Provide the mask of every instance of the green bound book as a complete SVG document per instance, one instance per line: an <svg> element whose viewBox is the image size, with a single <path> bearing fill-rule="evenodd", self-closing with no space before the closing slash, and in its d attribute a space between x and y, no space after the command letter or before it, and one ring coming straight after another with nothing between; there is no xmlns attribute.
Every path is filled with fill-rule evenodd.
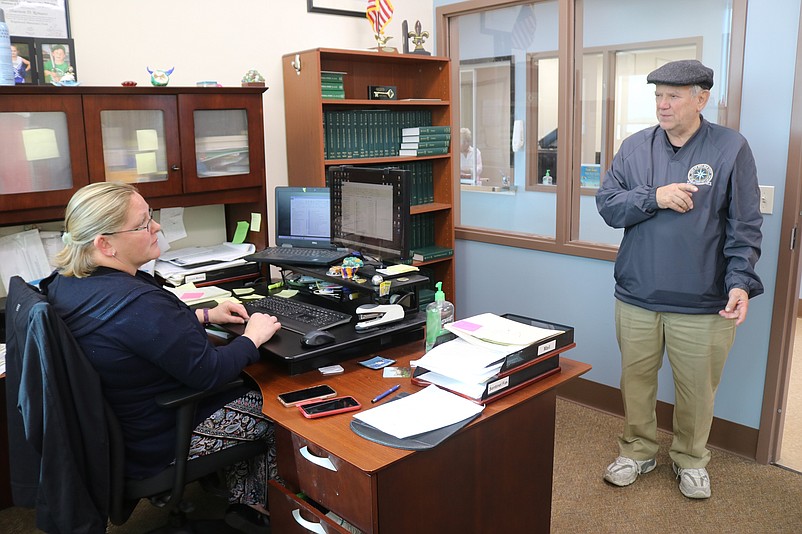
<svg viewBox="0 0 802 534"><path fill-rule="evenodd" d="M415 261L427 261L435 259L449 257L453 256L453 249L451 248L433 245L431 246L422 247L412 251L413 259Z"/></svg>
<svg viewBox="0 0 802 534"><path fill-rule="evenodd" d="M451 137L451 133L441 133L439 134L409 135L402 136L401 141L403 143L421 143L425 142L446 141L450 141Z"/></svg>
<svg viewBox="0 0 802 534"><path fill-rule="evenodd" d="M450 143L450 140L446 139L444 140L431 141L411 142L402 142L400 148L403 149L421 149L432 148L449 147Z"/></svg>
<svg viewBox="0 0 802 534"><path fill-rule="evenodd" d="M448 133L450 134L451 130L450 126L420 126L416 127L402 128L402 136L419 136L429 134L441 134Z"/></svg>
<svg viewBox="0 0 802 534"><path fill-rule="evenodd" d="M414 149L399 149L399 156L422 156L441 155L449 153L449 149L448 145L443 147L426 148Z"/></svg>

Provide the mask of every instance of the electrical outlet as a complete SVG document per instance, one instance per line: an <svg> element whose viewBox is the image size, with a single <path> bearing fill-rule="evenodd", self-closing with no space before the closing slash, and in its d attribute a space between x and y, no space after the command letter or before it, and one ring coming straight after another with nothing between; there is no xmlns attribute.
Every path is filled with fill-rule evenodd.
<svg viewBox="0 0 802 534"><path fill-rule="evenodd" d="M760 212L763 214L773 214L774 198L774 186L770 186L760 185Z"/></svg>

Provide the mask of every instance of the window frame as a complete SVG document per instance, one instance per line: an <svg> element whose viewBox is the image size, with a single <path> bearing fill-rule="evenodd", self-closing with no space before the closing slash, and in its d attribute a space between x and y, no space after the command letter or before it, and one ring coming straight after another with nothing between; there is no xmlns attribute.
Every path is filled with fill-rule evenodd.
<svg viewBox="0 0 802 534"><path fill-rule="evenodd" d="M554 237L466 226L460 223L459 175L456 171L453 180L455 189L454 202L455 238L569 255L614 261L619 246L578 240L580 208L579 197L583 194L579 179L579 151L566 149L566 142L557 153L557 175L565 177L570 176L571 180L558 180L557 186L537 186L556 191L556 216ZM572 140L571 146L579 146L580 117L575 111L581 104L581 95L578 86L581 75L576 74L582 65L582 55L588 51L578 46L576 35L583 35L582 20L577 20L576 15L584 0L557 0L559 17L558 51L559 69L558 87L561 95L571 95L558 101L558 130L567 134L561 138ZM729 47L727 99L719 116L719 123L737 130L739 126L746 27L746 0L732 0L732 16ZM459 59L459 16L503 8L536 3L536 0L469 0L437 7L435 15L438 55ZM452 69L452 124L458 124L459 94L459 69ZM609 161L611 149L604 144L602 156L602 176ZM604 103L606 113L613 109L613 97L608 90ZM530 183L529 170L531 162L527 161L527 187ZM527 145L527 160L532 149Z"/></svg>

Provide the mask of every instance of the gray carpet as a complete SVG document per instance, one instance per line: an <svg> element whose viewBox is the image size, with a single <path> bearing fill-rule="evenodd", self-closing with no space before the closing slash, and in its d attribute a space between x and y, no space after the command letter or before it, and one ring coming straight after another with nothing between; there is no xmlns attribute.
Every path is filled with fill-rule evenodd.
<svg viewBox="0 0 802 534"><path fill-rule="evenodd" d="M708 468L712 483L712 497L708 500L696 501L687 499L679 492L667 453L671 435L660 433L661 448L656 469L625 488L616 488L603 482L601 473L617 452L616 438L621 428L621 419L565 400L558 400L552 526L553 533L617 533L636 532L683 533L694 532L717 533L802 533L802 474L772 466L766 466L720 451L713 451L713 459ZM166 522L163 512L143 501L125 526L112 528L108 532L116 534L145 532ZM12 508L0 512L0 532L7 534L35 533L33 511ZM207 495L195 484L187 492L196 504L195 518L221 518L226 505L224 501Z"/></svg>

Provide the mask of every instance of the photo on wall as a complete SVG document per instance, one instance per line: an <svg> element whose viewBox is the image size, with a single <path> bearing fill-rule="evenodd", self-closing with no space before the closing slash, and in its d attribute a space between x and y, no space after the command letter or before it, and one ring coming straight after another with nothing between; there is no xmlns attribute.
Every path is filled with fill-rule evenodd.
<svg viewBox="0 0 802 534"><path fill-rule="evenodd" d="M38 80L37 75L37 68L35 58L35 44L34 39L30 38L11 36L10 38L11 56L15 79L15 84L36 84Z"/></svg>
<svg viewBox="0 0 802 534"><path fill-rule="evenodd" d="M36 40L36 49L39 84L50 85L76 85L78 80L73 39L47 39L45 40Z"/></svg>

